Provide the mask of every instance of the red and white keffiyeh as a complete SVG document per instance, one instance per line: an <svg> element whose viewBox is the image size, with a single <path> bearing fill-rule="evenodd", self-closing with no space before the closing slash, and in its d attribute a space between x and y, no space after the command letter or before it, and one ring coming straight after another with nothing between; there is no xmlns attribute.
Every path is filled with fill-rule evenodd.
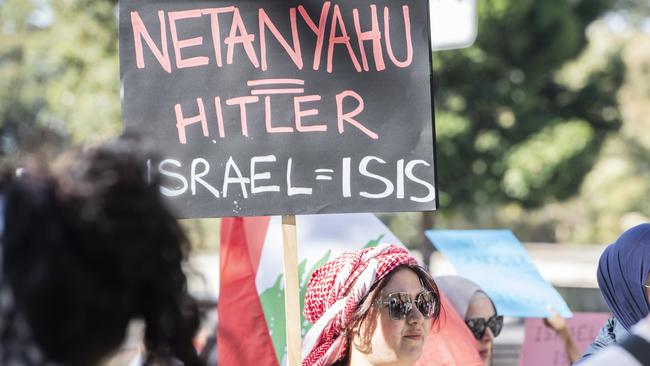
<svg viewBox="0 0 650 366"><path fill-rule="evenodd" d="M352 316L356 311L362 299L367 295L373 284L382 278L400 265L417 265L416 261L405 248L391 244L382 244L376 247L347 252L336 258L331 260L314 272L309 281L305 296L304 311L305 318L315 324L303 338L302 357L302 366L329 366L341 358L347 350L347 336L345 332Z"/></svg>

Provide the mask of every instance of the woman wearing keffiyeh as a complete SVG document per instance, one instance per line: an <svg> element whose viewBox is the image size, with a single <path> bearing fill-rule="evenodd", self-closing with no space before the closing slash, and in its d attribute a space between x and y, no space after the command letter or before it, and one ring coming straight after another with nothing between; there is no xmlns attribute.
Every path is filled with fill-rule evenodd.
<svg viewBox="0 0 650 366"><path fill-rule="evenodd" d="M348 252L328 262L313 273L307 288L304 311L305 318L314 324L303 340L302 366L354 366L360 364L380 364L413 365L419 357L432 324L438 318L440 311L438 290L432 278L405 249L395 245L383 244L377 247Z"/></svg>

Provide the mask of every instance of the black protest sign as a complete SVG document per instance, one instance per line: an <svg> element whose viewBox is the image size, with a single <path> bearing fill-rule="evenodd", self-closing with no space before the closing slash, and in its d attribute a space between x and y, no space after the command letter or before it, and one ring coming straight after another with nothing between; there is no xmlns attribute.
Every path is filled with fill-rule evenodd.
<svg viewBox="0 0 650 366"><path fill-rule="evenodd" d="M127 131L135 131L157 142L162 157L149 166L164 177L162 192L183 217L201 217L360 212L420 211L436 209L436 198L430 49L427 0L339 1L275 1L267 0L193 1L120 0L120 60L123 89L123 122Z"/></svg>

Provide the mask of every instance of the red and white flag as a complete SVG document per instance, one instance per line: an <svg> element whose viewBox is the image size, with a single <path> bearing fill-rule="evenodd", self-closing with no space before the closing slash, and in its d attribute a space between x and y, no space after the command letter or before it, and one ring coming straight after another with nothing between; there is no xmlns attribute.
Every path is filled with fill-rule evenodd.
<svg viewBox="0 0 650 366"><path fill-rule="evenodd" d="M278 366L286 364L286 337L285 328L281 217L248 217L244 218L224 218L221 222L220 284L218 314L218 366L254 365L259 366ZM346 251L376 245L383 242L402 244L381 221L371 214L339 214L329 215L297 216L298 268L301 308L307 283L312 272L330 259ZM480 364L473 337L459 316L443 297L443 316L437 327L433 327L420 365L447 366L471 366ZM311 323L302 320L302 335L310 329Z"/></svg>

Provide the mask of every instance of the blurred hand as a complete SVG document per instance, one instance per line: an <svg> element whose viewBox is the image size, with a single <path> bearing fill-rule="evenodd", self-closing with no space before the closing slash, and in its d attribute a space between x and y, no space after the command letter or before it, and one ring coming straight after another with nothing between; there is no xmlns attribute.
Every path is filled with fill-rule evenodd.
<svg viewBox="0 0 650 366"><path fill-rule="evenodd" d="M544 320L544 324L558 334L564 343L565 348L570 364L575 363L581 357L581 353L569 331L566 320L557 313L552 306L548 306L547 309L551 315Z"/></svg>
<svg viewBox="0 0 650 366"><path fill-rule="evenodd" d="M551 315L543 320L545 325L553 330L557 333L562 333L567 331L567 325L566 320L559 315L552 307L547 308L551 314Z"/></svg>

